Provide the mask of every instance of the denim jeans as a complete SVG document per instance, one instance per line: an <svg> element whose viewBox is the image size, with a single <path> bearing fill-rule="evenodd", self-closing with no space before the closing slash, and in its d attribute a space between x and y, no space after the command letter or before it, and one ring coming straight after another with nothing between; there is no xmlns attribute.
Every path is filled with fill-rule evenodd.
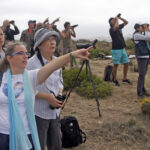
<svg viewBox="0 0 150 150"><path fill-rule="evenodd" d="M9 135L3 134L0 133L0 150L9 150L10 149L9 146ZM34 150L33 142L32 139L31 135L28 135L28 137L31 143L33 148L29 150Z"/></svg>

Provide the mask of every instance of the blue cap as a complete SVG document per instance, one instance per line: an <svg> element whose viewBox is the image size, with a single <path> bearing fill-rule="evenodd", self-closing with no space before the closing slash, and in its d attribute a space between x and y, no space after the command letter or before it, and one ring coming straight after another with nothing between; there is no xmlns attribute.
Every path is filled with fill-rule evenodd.
<svg viewBox="0 0 150 150"><path fill-rule="evenodd" d="M29 19L28 24L31 23L36 23L36 20L30 20Z"/></svg>

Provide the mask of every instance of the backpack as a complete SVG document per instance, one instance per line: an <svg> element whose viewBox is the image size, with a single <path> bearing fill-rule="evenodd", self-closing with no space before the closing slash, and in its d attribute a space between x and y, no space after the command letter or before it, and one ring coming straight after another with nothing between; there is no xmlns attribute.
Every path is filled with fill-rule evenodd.
<svg viewBox="0 0 150 150"><path fill-rule="evenodd" d="M86 135L80 128L78 122L76 118L72 116L66 116L60 120L61 125L62 137L62 147L67 148L69 148L77 146L80 144L85 143L86 139Z"/></svg>
<svg viewBox="0 0 150 150"><path fill-rule="evenodd" d="M113 66L112 65L108 65L105 67L104 74L104 81L112 81L111 77L112 75Z"/></svg>

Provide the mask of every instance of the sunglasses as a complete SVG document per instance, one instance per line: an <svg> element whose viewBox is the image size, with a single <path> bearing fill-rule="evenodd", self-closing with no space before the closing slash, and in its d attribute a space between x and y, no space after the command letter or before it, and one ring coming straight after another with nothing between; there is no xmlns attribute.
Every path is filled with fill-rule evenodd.
<svg viewBox="0 0 150 150"><path fill-rule="evenodd" d="M14 53L10 56L16 56L17 55L24 56L28 56L29 58L30 54L31 53L21 51L19 52Z"/></svg>

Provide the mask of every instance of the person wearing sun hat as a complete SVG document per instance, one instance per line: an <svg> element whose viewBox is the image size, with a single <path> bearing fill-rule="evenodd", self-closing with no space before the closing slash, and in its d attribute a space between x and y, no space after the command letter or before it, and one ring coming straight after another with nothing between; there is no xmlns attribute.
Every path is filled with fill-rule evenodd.
<svg viewBox="0 0 150 150"><path fill-rule="evenodd" d="M51 75L44 83L37 88L38 92L36 96L35 105L35 114L38 132L40 142L42 150L45 150L46 145L47 146L47 150L61 150L62 146L61 139L61 134L59 118L60 114L60 109L52 109L60 106L60 102L53 96L62 95L63 88L62 69L58 69L53 73ZM56 47L59 45L60 41L60 37L58 33L45 28L41 28L35 33L34 40L34 48L33 46L34 51L37 51L37 54L30 58L28 62L27 69L31 70L34 69L38 69L40 68L52 60L56 58L53 54L54 54ZM51 105L52 107L49 106Z"/></svg>
<svg viewBox="0 0 150 150"><path fill-rule="evenodd" d="M150 31L147 24L139 25L141 24L136 23L134 26L135 32L133 34L133 38L135 46L135 54L137 59L138 67L138 71L139 75L137 85L137 93L138 97L143 98L145 96L150 96L150 95L147 91L144 84L145 78L148 68L149 60L150 56L150 52L147 46L147 42L150 41Z"/></svg>

